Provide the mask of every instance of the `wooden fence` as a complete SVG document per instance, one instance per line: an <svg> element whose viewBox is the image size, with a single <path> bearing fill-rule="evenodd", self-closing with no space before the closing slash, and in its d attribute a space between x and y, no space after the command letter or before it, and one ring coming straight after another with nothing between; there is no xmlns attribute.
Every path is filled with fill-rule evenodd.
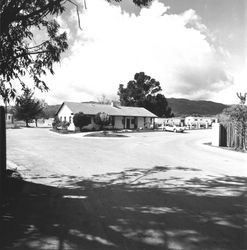
<svg viewBox="0 0 247 250"><path fill-rule="evenodd" d="M246 149L246 145L247 139L246 134L247 136L246 126L241 126L241 124L237 124L230 122L227 123L222 126L222 127L223 139L225 136L225 146L234 148L239 149Z"/></svg>

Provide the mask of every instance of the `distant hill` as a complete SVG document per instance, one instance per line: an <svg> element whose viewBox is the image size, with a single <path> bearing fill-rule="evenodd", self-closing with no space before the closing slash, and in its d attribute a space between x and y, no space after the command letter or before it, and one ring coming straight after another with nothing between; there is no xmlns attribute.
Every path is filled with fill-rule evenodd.
<svg viewBox="0 0 247 250"><path fill-rule="evenodd" d="M215 115L221 113L224 108L228 107L228 105L223 104L210 101L202 101L204 100L197 101L179 98L166 98L175 116L200 115L198 116L210 116ZM49 117L54 118L56 113L60 107L62 105L58 104L60 105L49 105L46 107L46 111L49 115ZM91 101L89 102L84 102L87 103L98 103L100 102Z"/></svg>
<svg viewBox="0 0 247 250"><path fill-rule="evenodd" d="M221 113L224 108L228 107L228 105L223 104L210 101L202 101L204 100L197 101L185 99L175 98L167 98L167 100L175 116L197 115L210 116L215 115Z"/></svg>

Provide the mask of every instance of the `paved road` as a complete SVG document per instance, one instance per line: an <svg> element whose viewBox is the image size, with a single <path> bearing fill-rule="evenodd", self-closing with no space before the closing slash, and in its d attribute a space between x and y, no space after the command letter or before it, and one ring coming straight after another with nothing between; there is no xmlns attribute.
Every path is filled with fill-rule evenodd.
<svg viewBox="0 0 247 250"><path fill-rule="evenodd" d="M7 130L9 166L17 166L22 175L28 182L19 182L12 179L7 190L9 199L0 217L0 249L25 250L47 249L72 250L202 250L247 250L245 219L246 215L246 154L221 149L202 144L210 141L210 130L192 131L182 134L164 132L134 133L127 138L85 138L81 134L71 135L61 135L53 133L46 129L31 129Z"/></svg>
<svg viewBox="0 0 247 250"><path fill-rule="evenodd" d="M48 129L24 128L23 129L7 130L7 160L26 170L26 175L37 176L46 176L55 174L88 177L97 174L101 174L109 172L117 172L131 168L150 168L167 165L202 169L213 174L217 174L243 176L247 175L246 165L247 161L247 154L222 149L203 144L211 141L211 130L205 130L189 131L185 133L160 132L138 133L126 134L130 137L124 138L92 138L84 137L80 134L70 135L61 135L52 132Z"/></svg>

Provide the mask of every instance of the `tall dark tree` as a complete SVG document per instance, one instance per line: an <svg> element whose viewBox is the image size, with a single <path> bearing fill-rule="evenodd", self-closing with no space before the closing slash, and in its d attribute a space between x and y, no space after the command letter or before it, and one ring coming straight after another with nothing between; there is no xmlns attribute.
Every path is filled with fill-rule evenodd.
<svg viewBox="0 0 247 250"><path fill-rule="evenodd" d="M160 117L169 117L173 116L171 109L168 105L167 101L164 95L160 93L162 89L159 82L149 76L145 75L145 72L135 73L134 79L128 82L126 87L122 84L119 85L118 96L119 94L121 105L126 106L132 106L143 107Z"/></svg>
<svg viewBox="0 0 247 250"><path fill-rule="evenodd" d="M149 94L145 100L144 99L143 106L150 111L155 114L159 117L170 117L174 116L172 112L164 95L159 93L159 94L153 96Z"/></svg>
<svg viewBox="0 0 247 250"><path fill-rule="evenodd" d="M38 118L41 113L42 115L43 107L43 106L41 102L33 97L35 95L34 94L30 89L26 88L21 96L16 100L15 113L15 118L19 120L24 120L26 123L26 127L30 126L27 124L32 120L37 120L37 116ZM36 121L36 125L37 127L37 123Z"/></svg>

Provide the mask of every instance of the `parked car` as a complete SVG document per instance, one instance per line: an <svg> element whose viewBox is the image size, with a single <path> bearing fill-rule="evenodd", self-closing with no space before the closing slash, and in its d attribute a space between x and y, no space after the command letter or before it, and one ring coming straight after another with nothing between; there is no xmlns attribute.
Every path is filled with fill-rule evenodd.
<svg viewBox="0 0 247 250"><path fill-rule="evenodd" d="M167 131L178 132L184 132L185 128L181 126L173 125L165 125L163 130Z"/></svg>

